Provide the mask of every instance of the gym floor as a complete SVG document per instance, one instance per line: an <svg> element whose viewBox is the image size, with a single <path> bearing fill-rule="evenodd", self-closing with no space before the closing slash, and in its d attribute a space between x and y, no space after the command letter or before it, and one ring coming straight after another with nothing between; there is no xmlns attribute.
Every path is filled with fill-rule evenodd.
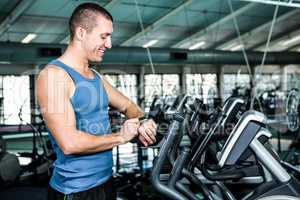
<svg viewBox="0 0 300 200"><path fill-rule="evenodd" d="M45 186L16 186L12 187L9 187L1 188L0 191L1 200L30 200L46 200L47 198L46 193L47 195L47 187Z"/></svg>

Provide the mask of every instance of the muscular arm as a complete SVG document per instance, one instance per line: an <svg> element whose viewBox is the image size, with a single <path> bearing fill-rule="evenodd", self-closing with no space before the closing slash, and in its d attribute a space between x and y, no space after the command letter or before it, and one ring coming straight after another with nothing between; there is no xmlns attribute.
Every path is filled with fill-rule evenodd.
<svg viewBox="0 0 300 200"><path fill-rule="evenodd" d="M111 85L103 76L103 83L106 90L108 94L110 105L114 107L119 111L124 114L127 118L139 118L144 116L144 112L142 111L140 107L131 100L125 96Z"/></svg>
<svg viewBox="0 0 300 200"><path fill-rule="evenodd" d="M127 116L125 117L132 118L139 118L144 116L144 113L139 106L125 96L112 86L110 85L108 81L103 78L103 83L106 90L108 94L109 98L110 105L111 105L116 108L121 112ZM142 124L139 128L139 140L146 146L150 145L148 144L153 144L156 140L155 136L156 134L156 124L151 120Z"/></svg>
<svg viewBox="0 0 300 200"><path fill-rule="evenodd" d="M56 141L65 154L92 153L106 150L127 142L127 138L123 136L125 131L101 136L97 136L76 129L76 123L74 111L70 101L70 97L74 91L74 83L66 72L54 66L49 66L40 73L36 83L36 92L42 114L47 125Z"/></svg>

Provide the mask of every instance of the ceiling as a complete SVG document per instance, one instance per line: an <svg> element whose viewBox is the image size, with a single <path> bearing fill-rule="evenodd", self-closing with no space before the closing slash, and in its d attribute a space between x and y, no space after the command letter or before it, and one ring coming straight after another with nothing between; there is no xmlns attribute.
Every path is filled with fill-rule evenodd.
<svg viewBox="0 0 300 200"><path fill-rule="evenodd" d="M136 46L141 47L151 40L157 40L157 42L150 47L173 48L182 48L187 49L191 47L195 44L200 44L198 49L212 49L237 51L242 49L241 43L247 49L263 51L269 34L276 6L268 4L235 0L138 0L100 0L96 1L72 0L0 0L0 42L21 42L28 34L33 33L37 35L30 43L42 43L63 44L68 42L68 19L75 7L83 2L96 2L108 9L114 18L113 46L128 47ZM272 33L271 41L269 46L271 51L297 51L300 46L300 38L296 38L300 32L300 8L280 6L278 10ZM285 42L293 38L296 39L291 42ZM240 38L237 37L239 31Z"/></svg>

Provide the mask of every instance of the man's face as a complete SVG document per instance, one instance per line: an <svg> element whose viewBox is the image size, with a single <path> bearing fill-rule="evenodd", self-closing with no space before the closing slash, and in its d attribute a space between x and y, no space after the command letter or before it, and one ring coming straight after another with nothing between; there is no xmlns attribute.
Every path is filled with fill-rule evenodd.
<svg viewBox="0 0 300 200"><path fill-rule="evenodd" d="M96 15L96 26L89 32L87 32L86 36L83 42L83 46L86 52L88 60L94 62L101 62L103 59L104 53L106 49L111 49L112 45L111 39L113 30L113 25L111 21L100 15Z"/></svg>

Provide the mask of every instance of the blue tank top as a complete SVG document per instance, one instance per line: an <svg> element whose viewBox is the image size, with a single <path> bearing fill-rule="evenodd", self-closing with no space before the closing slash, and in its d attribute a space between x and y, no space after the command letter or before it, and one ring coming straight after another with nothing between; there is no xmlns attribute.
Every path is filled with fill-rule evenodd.
<svg viewBox="0 0 300 200"><path fill-rule="evenodd" d="M62 193L67 194L84 191L97 186L107 181L111 177L112 173L113 160L112 157L112 150L105 151L86 155L65 155L56 142L51 133L50 132L49 136L55 151L57 155L57 159L54 163L54 168L50 183L51 187ZM60 67L66 71L74 81L75 87L75 91L70 100L74 110L76 118L76 125L77 129L95 135L103 135L111 133L108 112L108 96L102 83L100 75L98 73L94 73L94 79L89 79L84 77L75 70L58 60L54 60L48 64ZM62 131L60 134L64 134Z"/></svg>

